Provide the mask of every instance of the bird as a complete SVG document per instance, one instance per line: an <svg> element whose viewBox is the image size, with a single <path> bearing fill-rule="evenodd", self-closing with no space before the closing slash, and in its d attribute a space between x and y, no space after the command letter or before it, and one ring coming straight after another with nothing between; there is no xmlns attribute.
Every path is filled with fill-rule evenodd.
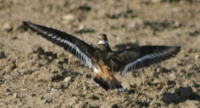
<svg viewBox="0 0 200 108"><path fill-rule="evenodd" d="M119 92L123 92L126 91L126 87L125 89L118 80L114 76L116 72L121 72L119 73L123 76L130 72L133 72L141 68L144 68L156 63L158 63L166 60L177 55L180 52L181 48L180 46L174 46L152 45L147 45L139 46L139 45L124 49L118 51L114 51L110 48L106 33L102 33L97 35L98 45L95 47L92 46L80 39L72 35L62 31L50 27L42 26L44 25L35 24L30 22L22 21L22 25L26 27L40 35L44 38L61 47L65 50L70 53L77 58L94 71L95 74L93 78L93 83L100 86L105 90L111 90L115 89Z"/></svg>

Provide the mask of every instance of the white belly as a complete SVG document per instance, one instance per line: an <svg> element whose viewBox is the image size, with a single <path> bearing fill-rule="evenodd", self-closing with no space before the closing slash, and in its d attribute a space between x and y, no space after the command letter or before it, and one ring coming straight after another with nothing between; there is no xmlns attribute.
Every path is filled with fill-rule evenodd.
<svg viewBox="0 0 200 108"><path fill-rule="evenodd" d="M100 70L96 68L93 68L95 73L98 73Z"/></svg>

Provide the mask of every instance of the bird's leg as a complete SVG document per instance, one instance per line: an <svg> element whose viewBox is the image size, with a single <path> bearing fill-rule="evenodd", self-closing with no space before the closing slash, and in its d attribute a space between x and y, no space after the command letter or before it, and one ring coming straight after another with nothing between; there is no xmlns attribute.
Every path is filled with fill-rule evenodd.
<svg viewBox="0 0 200 108"><path fill-rule="evenodd" d="M96 81L95 82L93 78L92 82L95 86L99 86L99 85Z"/></svg>

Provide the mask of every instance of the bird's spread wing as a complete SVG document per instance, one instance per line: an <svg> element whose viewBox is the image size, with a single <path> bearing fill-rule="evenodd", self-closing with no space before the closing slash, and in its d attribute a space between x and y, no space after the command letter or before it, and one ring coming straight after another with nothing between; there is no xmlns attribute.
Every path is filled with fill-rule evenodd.
<svg viewBox="0 0 200 108"><path fill-rule="evenodd" d="M92 69L93 65L92 62L90 58L95 50L95 48L94 48L83 41L71 35L61 31L54 29L50 28L40 25L35 24L28 22L23 22L23 25L31 29L31 30L36 32L46 39L52 42L53 43L58 45L62 47L69 52L75 56L83 62Z"/></svg>
<svg viewBox="0 0 200 108"><path fill-rule="evenodd" d="M165 60L170 58L176 55L181 49L181 47L173 46L143 46L139 47L136 47L125 50L118 52L118 56L120 56L123 65L125 66L123 66L121 74L124 75L128 72L131 71L137 70L137 69L149 66L152 64L158 63Z"/></svg>

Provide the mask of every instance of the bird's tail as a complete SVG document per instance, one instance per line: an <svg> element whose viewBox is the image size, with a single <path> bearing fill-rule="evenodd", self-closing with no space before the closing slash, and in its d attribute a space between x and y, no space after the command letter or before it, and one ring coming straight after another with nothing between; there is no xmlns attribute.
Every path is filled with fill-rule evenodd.
<svg viewBox="0 0 200 108"><path fill-rule="evenodd" d="M101 70L103 70L99 72L94 76L93 80L102 87L106 90L112 89L116 89L120 92L126 91L125 90L122 86L120 82L118 82L116 78L115 78L113 74L107 66L101 66Z"/></svg>

